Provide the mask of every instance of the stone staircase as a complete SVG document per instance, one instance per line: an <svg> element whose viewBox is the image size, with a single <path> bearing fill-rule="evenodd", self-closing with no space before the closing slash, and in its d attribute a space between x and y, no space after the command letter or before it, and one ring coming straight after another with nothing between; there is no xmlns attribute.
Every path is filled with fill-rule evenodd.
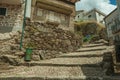
<svg viewBox="0 0 120 80"><path fill-rule="evenodd" d="M6 63L0 62L0 74L10 70L11 69L15 68L14 67L9 65L10 64Z"/></svg>
<svg viewBox="0 0 120 80"><path fill-rule="evenodd" d="M84 47L80 49L75 52L67 54L60 55L58 58L51 59L49 60L45 60L38 62L30 61L32 62L26 62L19 64L22 66L19 66L13 69L11 69L11 72L7 73L8 72L0 74L1 80L120 80L120 76L116 76L106 75L106 70L103 68L107 66L104 65L104 53L109 52L113 49L109 49L109 47L104 45L100 43L98 44L93 44L82 46Z"/></svg>

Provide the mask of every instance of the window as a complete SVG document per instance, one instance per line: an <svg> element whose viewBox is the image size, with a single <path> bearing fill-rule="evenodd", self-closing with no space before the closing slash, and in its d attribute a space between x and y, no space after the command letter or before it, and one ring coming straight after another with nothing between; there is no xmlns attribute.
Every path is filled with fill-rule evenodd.
<svg viewBox="0 0 120 80"><path fill-rule="evenodd" d="M1 15L5 16L6 14L6 8L0 8L0 15Z"/></svg>
<svg viewBox="0 0 120 80"><path fill-rule="evenodd" d="M90 18L92 16L90 15L87 17Z"/></svg>
<svg viewBox="0 0 120 80"><path fill-rule="evenodd" d="M116 35L115 38L116 41L119 41L119 35Z"/></svg>
<svg viewBox="0 0 120 80"><path fill-rule="evenodd" d="M102 16L100 15L102 14L98 13L99 16Z"/></svg>
<svg viewBox="0 0 120 80"><path fill-rule="evenodd" d="M103 23L103 21L100 21L100 23Z"/></svg>
<svg viewBox="0 0 120 80"><path fill-rule="evenodd" d="M43 16L43 10L38 8L37 11L37 16Z"/></svg>

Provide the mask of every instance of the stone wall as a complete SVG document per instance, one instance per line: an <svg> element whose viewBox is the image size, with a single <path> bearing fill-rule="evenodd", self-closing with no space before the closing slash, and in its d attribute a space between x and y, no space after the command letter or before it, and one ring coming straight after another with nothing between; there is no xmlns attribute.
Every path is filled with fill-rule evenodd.
<svg viewBox="0 0 120 80"><path fill-rule="evenodd" d="M52 50L64 52L70 52L74 51L79 48L81 44L81 40L80 36L77 35L69 31L63 30L59 28L54 25L51 25L43 23L35 22L29 23L29 26L26 27L26 29L24 41L24 45L25 49L27 47L33 47L34 49L43 50L49 50L53 51Z"/></svg>
<svg viewBox="0 0 120 80"><path fill-rule="evenodd" d="M80 48L82 40L80 36L73 33L69 31L63 30L59 28L54 25L44 24L46 23L32 22L27 22L27 25L25 29L25 34L23 40L23 46L22 51L19 51L20 46L20 42L21 32L20 32L5 34L3 35L8 35L7 40L3 38L4 39L0 40L0 59L3 59L3 62L6 57L8 58L8 59L12 57L10 56L14 56L12 58L16 57L14 61L13 59L12 65L15 61L15 66L16 64L17 66L16 62L19 63L24 60L25 52L26 52L26 48L33 48L32 59L33 61L37 61L47 59L58 57L60 55L69 52L75 51L79 48ZM9 62L9 60L6 61ZM11 60L10 63L11 65Z"/></svg>
<svg viewBox="0 0 120 80"><path fill-rule="evenodd" d="M3 4L0 3L0 7L5 8L6 8L6 15L4 16L0 15L0 33L5 33L13 31L21 30L22 26L22 21L23 17L22 12L23 14L23 9L21 5L17 5Z"/></svg>

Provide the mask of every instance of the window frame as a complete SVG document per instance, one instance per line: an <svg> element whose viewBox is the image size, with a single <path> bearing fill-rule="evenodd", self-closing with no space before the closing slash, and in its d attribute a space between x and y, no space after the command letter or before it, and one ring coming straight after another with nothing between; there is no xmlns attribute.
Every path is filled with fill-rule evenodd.
<svg viewBox="0 0 120 80"><path fill-rule="evenodd" d="M7 14L7 8L5 7L0 7L0 9L5 9L5 14L4 15L0 14L0 16L6 16Z"/></svg>
<svg viewBox="0 0 120 80"><path fill-rule="evenodd" d="M92 17L91 13L89 16L88 14L88 18L91 18Z"/></svg>

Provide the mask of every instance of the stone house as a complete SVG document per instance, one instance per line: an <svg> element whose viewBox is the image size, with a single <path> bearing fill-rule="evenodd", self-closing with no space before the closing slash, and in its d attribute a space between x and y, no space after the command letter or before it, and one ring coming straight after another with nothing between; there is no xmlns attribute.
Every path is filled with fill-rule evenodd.
<svg viewBox="0 0 120 80"><path fill-rule="evenodd" d="M114 71L115 73L119 73L120 67L120 1L119 0L115 0L117 1L117 8L110 13L110 14L106 16L104 20L105 20L105 22L107 29L109 43L113 43L114 45L114 51L112 55L113 59L113 65L114 63L113 67L114 65Z"/></svg>
<svg viewBox="0 0 120 80"><path fill-rule="evenodd" d="M119 20L118 19L118 15L119 17L118 13L118 9L117 8L114 10L104 18L105 23L107 30L107 36L110 44L114 44L113 43L114 40L118 40L119 38L119 36L115 36L114 33L118 26L117 24Z"/></svg>
<svg viewBox="0 0 120 80"><path fill-rule="evenodd" d="M28 15L31 17L29 17L31 21L35 21L47 23L54 24L61 28L68 30L69 30L73 31L74 27L74 23L73 22L75 14L75 2L80 1L78 0L28 0L28 2L32 1L31 7L27 8L27 12L28 12L32 15ZM25 0L3 0L1 1L0 2L0 33L8 33L14 31L22 30L23 18L25 7Z"/></svg>
<svg viewBox="0 0 120 80"><path fill-rule="evenodd" d="M32 0L32 6L31 19L32 21L36 21L48 23L57 25L57 26L66 30L68 30L73 31L74 29L74 24L73 20L74 22L75 12L75 2L80 1L78 0Z"/></svg>
<svg viewBox="0 0 120 80"><path fill-rule="evenodd" d="M86 13L84 10L78 10L80 11L76 11L75 21L83 21L84 19L84 17Z"/></svg>
<svg viewBox="0 0 120 80"><path fill-rule="evenodd" d="M119 62L120 64L120 1L118 0L117 1L117 5L118 15L116 15L117 17L114 21L115 25L112 30L114 38L115 38L114 41L115 49L116 55L115 53L116 59L117 64ZM120 66L119 65L119 67L120 67Z"/></svg>
<svg viewBox="0 0 120 80"><path fill-rule="evenodd" d="M1 0L0 3L0 33L8 33L12 31L16 31L21 29L22 27L20 26L22 26L23 12L24 8L23 10L23 0Z"/></svg>
<svg viewBox="0 0 120 80"><path fill-rule="evenodd" d="M75 19L76 21L81 21L81 20L92 20L92 21L97 21L98 22L104 24L104 20L103 20L106 15L104 13L96 9L92 9L92 10L90 10L89 12L85 12L85 11L80 12L78 15L77 14ZM80 17L80 16L82 16ZM83 17L81 18L81 17ZM82 14L82 15L81 14Z"/></svg>

